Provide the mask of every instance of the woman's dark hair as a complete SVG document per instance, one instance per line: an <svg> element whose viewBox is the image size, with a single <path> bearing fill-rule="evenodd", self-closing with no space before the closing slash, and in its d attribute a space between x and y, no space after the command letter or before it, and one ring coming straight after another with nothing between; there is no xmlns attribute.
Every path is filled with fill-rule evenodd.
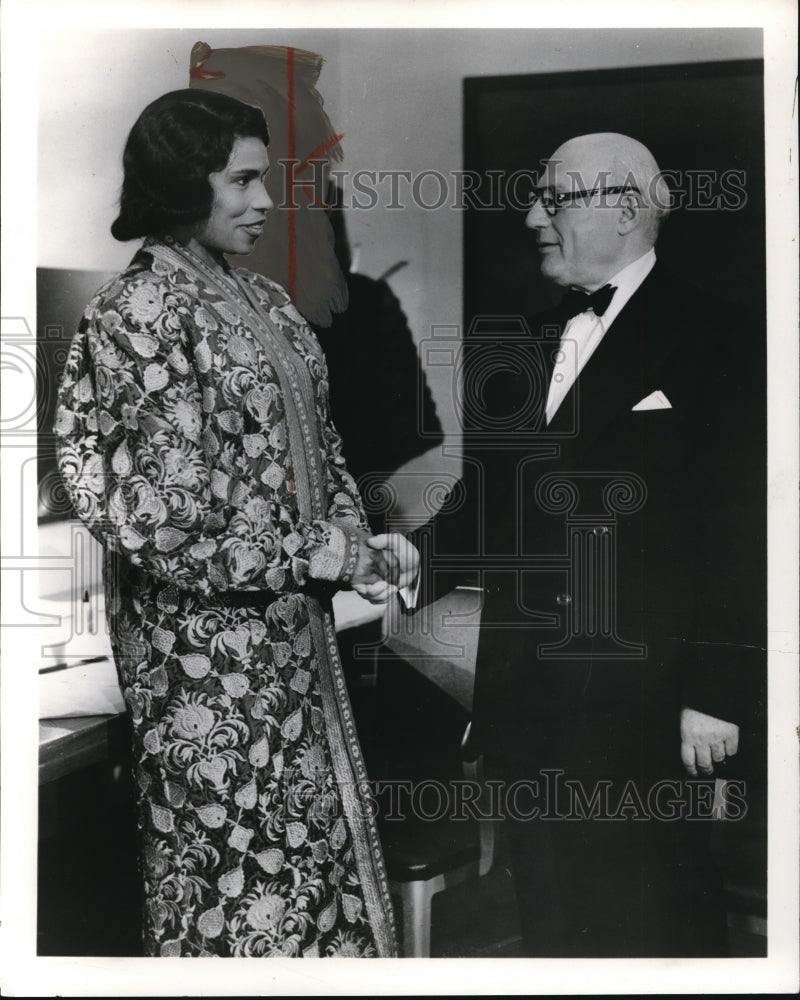
<svg viewBox="0 0 800 1000"><path fill-rule="evenodd" d="M124 176L120 199L120 214L111 227L112 235L121 242L143 236L163 236L175 226L204 221L210 215L213 194L208 178L211 173L221 171L228 162L236 138L257 138L268 146L269 134L264 115L260 109L218 92L196 89L185 89L163 95L145 108L129 133L123 156Z"/></svg>

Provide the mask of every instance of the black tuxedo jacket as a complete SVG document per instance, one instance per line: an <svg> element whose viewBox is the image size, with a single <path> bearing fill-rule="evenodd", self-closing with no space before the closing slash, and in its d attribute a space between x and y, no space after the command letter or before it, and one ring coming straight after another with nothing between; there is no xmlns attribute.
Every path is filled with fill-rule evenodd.
<svg viewBox="0 0 800 1000"><path fill-rule="evenodd" d="M508 430L508 445L478 451L465 462L465 496L450 499L430 523L409 536L441 571L423 572L420 605L438 597L467 574L478 574L486 592L476 669L473 734L484 750L545 767L571 761L575 767L619 770L623 761L648 760L660 774L680 771L678 715L682 704L753 731L766 715L766 345L764 326L672 276L657 264L611 325L549 426L539 419L537 434L516 435L528 443L516 448L514 427ZM494 400L509 411L542 412L550 370L536 387L524 367L495 386ZM563 325L557 308L528 324L533 341L554 333ZM637 410L633 407L659 389L670 408ZM570 646L570 631L583 633Z"/></svg>

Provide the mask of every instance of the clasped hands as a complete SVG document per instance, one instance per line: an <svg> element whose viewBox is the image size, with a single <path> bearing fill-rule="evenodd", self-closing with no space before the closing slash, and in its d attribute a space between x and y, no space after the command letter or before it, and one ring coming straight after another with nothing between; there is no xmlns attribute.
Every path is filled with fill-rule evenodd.
<svg viewBox="0 0 800 1000"><path fill-rule="evenodd" d="M386 603L397 591L414 585L418 574L420 557L416 547L402 535L395 533L371 536L366 533L362 536L357 564L350 582L354 590L373 604Z"/></svg>

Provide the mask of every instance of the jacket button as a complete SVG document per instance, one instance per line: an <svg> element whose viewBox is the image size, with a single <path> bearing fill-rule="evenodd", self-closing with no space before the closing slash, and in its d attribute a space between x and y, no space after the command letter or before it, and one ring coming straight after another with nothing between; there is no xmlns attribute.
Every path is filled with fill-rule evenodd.
<svg viewBox="0 0 800 1000"><path fill-rule="evenodd" d="M571 603L572 599L571 595L567 593L559 593L556 597L556 603L561 606L567 605Z"/></svg>

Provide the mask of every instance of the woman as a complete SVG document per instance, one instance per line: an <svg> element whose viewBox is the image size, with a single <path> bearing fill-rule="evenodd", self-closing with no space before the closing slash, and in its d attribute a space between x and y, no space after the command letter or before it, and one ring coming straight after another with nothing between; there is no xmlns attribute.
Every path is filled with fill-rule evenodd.
<svg viewBox="0 0 800 1000"><path fill-rule="evenodd" d="M366 777L337 653L329 596L338 587L374 583L385 570L365 543L366 521L357 490L344 465L337 433L329 422L325 365L318 343L280 286L258 274L230 268L222 254L251 252L272 205L263 185L268 166L268 129L260 111L217 92L188 90L166 94L145 109L127 139L119 217L111 229L118 240L146 237L128 268L99 291L87 308L69 353L56 422L60 469L76 510L105 548L107 607L115 658L132 725L142 849L145 938L148 955L310 955L387 956L396 953L384 865L367 794Z"/></svg>

